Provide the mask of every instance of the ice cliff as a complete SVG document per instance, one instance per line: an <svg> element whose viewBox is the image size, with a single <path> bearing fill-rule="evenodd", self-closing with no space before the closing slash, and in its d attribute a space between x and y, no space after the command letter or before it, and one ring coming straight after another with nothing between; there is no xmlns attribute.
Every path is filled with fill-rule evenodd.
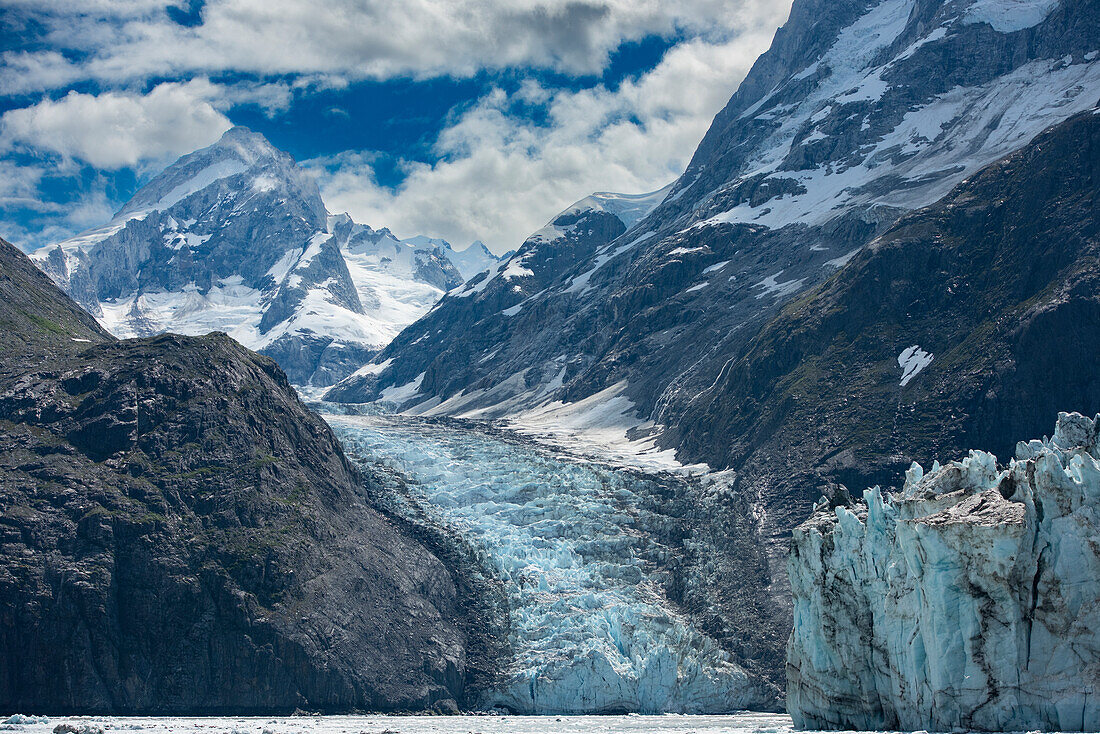
<svg viewBox="0 0 1100 734"><path fill-rule="evenodd" d="M1052 439L1017 444L1017 458L1001 469L992 454L972 451L967 459L925 472L914 463L899 494L886 494L875 486L854 506L822 501L812 518L794 531L788 569L794 598L794 629L788 647L788 708L797 727L813 729L992 730L1100 730L1100 452L1100 420L1062 412Z"/></svg>

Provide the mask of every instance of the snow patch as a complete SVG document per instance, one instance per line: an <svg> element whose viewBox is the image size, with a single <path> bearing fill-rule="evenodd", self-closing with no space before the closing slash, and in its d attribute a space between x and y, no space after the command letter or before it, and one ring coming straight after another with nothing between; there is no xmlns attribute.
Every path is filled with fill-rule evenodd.
<svg viewBox="0 0 1100 734"><path fill-rule="evenodd" d="M827 261L823 263L823 267L833 267L838 269L844 267L863 247L859 247L841 256Z"/></svg>
<svg viewBox="0 0 1100 734"><path fill-rule="evenodd" d="M898 364L902 371L902 376L899 385L905 386L926 367L933 361L933 354L925 351L916 345L907 348L900 353L897 358Z"/></svg>
<svg viewBox="0 0 1100 734"><path fill-rule="evenodd" d="M977 23L987 23L997 31L1003 33L1009 33L1039 25L1058 5L1061 0L974 0L965 13L964 22L972 24Z"/></svg>
<svg viewBox="0 0 1100 734"><path fill-rule="evenodd" d="M422 372L413 380L401 386L392 386L388 387L381 392L379 398L382 401L400 405L408 402L415 397L419 395L419 389L426 374Z"/></svg>
<svg viewBox="0 0 1100 734"><path fill-rule="evenodd" d="M778 282L778 277L785 271L781 270L774 274L757 283L755 287L762 288L762 292L756 295L756 299L761 299L767 296L772 295L778 298L784 298L796 292L801 289L804 283L805 279L794 279L782 282Z"/></svg>

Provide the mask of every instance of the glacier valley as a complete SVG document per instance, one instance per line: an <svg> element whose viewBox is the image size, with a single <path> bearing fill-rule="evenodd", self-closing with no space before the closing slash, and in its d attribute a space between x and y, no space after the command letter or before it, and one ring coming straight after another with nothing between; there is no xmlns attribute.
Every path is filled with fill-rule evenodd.
<svg viewBox="0 0 1100 734"><path fill-rule="evenodd" d="M509 637L513 655L499 684L485 693L480 706L527 714L565 714L630 712L714 713L777 707L776 690L748 672L668 596L679 554L675 541L687 534L681 519L669 516L660 502L682 478L650 476L568 457L520 438L478 427L410 417L325 415L350 455L361 461L395 468L412 481L410 501L422 506L440 524L452 527L481 549L504 584L510 608Z"/></svg>

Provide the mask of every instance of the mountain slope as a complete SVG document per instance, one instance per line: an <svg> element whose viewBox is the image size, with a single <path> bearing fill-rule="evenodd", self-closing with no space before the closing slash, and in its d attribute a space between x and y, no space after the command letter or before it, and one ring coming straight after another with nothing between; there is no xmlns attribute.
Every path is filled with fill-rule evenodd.
<svg viewBox="0 0 1100 734"><path fill-rule="evenodd" d="M686 171L652 212L592 253L541 276L515 272L512 284L523 301L492 294L460 308L451 302L465 293L450 293L425 320L412 326L356 377L330 391L331 398L352 402L399 396L403 410L502 419L536 431L567 423L574 438L601 443L633 461L672 465L661 449L680 449L680 459L726 466L721 433L685 452L687 436L680 424L708 395L728 364L787 302L824 280L907 211L931 204L976 171L1026 144L1042 130L1094 105L1100 96L1100 4L1093 0L1023 6L1013 0L844 0L800 0L773 43L714 122Z"/></svg>
<svg viewBox="0 0 1100 734"><path fill-rule="evenodd" d="M941 202L902 219L830 280L784 309L728 365L711 390L686 413L681 426L685 454L715 456L738 469L737 486L760 501L768 531L779 538L805 517L825 486L837 483L858 487L892 483L911 462L953 458L973 447L1010 457L1017 435L1041 435L1040 426L1064 409L1095 414L1100 406L1100 384L1093 345L1100 329L1100 115L1088 111L1039 136L1031 145L967 180Z"/></svg>
<svg viewBox="0 0 1100 734"><path fill-rule="evenodd" d="M603 192L589 195L558 214L544 227L531 235L515 253L497 267L469 279L463 287L452 291L423 318L401 333L382 355L327 393L327 399L359 402L364 394L382 395L374 389L379 368L393 353L411 364L432 363L433 378L442 383L444 392L451 388L444 382L451 378L459 385L470 376L461 369L473 360L487 370L495 369L494 354L484 345L495 345L509 338L515 316L528 304L544 295L562 274L604 254L608 245L657 205L667 193L666 188L649 194L631 195ZM466 330L476 324L476 333Z"/></svg>
<svg viewBox="0 0 1100 734"><path fill-rule="evenodd" d="M141 188L109 224L35 253L34 257L59 285L119 337L145 336L169 330L189 335L224 330L242 343L276 358L296 384L328 385L355 369L427 309L447 290L466 280L449 258L460 260L466 273L487 268L497 260L481 246L457 256L446 242L420 237L401 242L387 230L376 230L327 213L315 181L263 137L244 128L232 128L215 144L185 156Z"/></svg>
<svg viewBox="0 0 1100 734"><path fill-rule="evenodd" d="M0 488L0 708L88 713L286 712L301 708L319 710L444 708L463 704L492 669L499 645L492 589L465 563L462 546L427 528L410 529L375 508L388 491L381 476L363 476L348 462L327 425L304 407L275 363L218 334L198 338L169 335L119 342L100 328L10 244L0 242Z"/></svg>

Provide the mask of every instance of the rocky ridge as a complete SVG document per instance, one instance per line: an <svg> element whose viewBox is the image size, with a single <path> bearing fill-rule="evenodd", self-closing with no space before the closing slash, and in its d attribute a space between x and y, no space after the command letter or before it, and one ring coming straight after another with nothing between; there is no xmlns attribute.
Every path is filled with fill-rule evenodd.
<svg viewBox="0 0 1100 734"><path fill-rule="evenodd" d="M384 508L393 480L349 464L327 424L304 407L276 363L217 333L202 338L168 335L118 342L64 295L14 247L0 240L0 527L0 708L88 713L248 713L369 710L458 710L489 680L505 640L495 635L507 609L492 608L495 588L457 538L392 516Z"/></svg>
<svg viewBox="0 0 1100 734"><path fill-rule="evenodd" d="M720 411L728 367L785 305L826 280L906 213L932 204L977 171L1025 145L1044 129L1095 105L1100 96L1100 9L1093 0L1024 7L1009 0L852 0L843 2L799 0L790 18L714 122L685 172L647 214L611 237L541 270L519 253L493 278L449 295L357 374L331 391L330 398L346 402L388 400L408 412L511 420L520 425L551 410L557 423L597 424L585 439L636 444L638 454L674 449L680 462L736 468L728 433L712 430L700 441L695 417L705 410Z"/></svg>

